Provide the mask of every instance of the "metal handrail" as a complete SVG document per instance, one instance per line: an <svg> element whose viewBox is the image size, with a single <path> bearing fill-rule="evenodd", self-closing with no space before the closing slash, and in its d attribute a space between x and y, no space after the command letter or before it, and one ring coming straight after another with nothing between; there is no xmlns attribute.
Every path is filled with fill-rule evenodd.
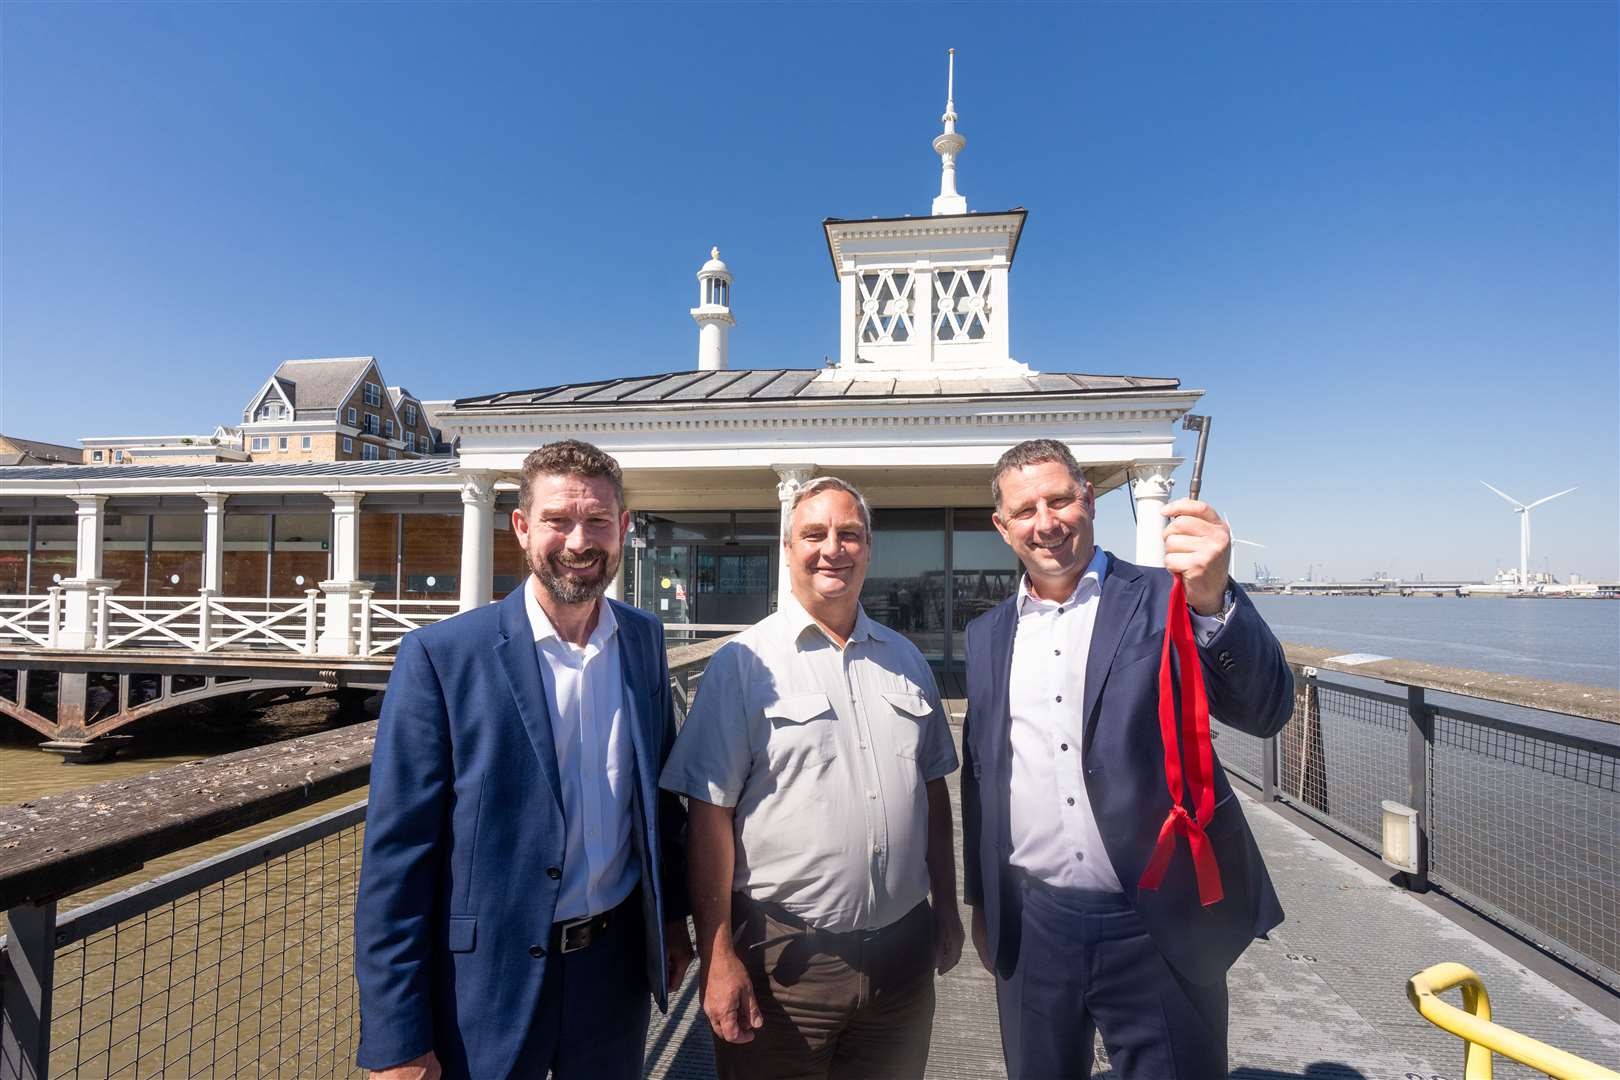
<svg viewBox="0 0 1620 1080"><path fill-rule="evenodd" d="M1620 1074L1492 1021L1488 994L1477 973L1460 963L1442 962L1417 973L1408 980L1406 994L1416 1011L1431 1023L1465 1041L1464 1080L1492 1080L1492 1053L1497 1053L1542 1072L1557 1080L1620 1080ZM1461 988L1464 1007L1458 1008L1437 996L1453 988Z"/></svg>

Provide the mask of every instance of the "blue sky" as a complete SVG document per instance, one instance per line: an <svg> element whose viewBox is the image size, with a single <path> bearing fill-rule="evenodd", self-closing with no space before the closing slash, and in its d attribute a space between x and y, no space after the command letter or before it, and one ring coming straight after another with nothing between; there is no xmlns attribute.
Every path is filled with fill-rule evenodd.
<svg viewBox="0 0 1620 1080"><path fill-rule="evenodd" d="M734 366L815 366L836 349L837 294L818 226L823 217L926 213L937 185L944 49L959 48L960 186L973 209L1030 208L1012 283L1014 356L1040 370L1167 375L1208 391L1200 410L1215 416L1205 490L1277 574L1480 576L1517 561L1517 521L1480 478L1526 501L1580 485L1534 515L1533 564L1564 574L1620 577L1620 343L1617 339L1617 8L1613 3L1029 6L570 6L10 4L1 9L0 430L68 443L93 433L198 433L230 419L277 361L296 357L376 354L389 380L436 398L691 366L694 271L717 243L736 274ZM1129 552L1130 509L1117 493L1101 502L1101 540Z"/></svg>

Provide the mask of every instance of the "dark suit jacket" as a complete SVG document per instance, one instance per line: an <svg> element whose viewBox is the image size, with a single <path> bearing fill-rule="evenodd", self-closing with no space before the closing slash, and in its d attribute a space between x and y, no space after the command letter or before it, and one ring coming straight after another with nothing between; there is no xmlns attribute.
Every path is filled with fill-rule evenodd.
<svg viewBox="0 0 1620 1080"><path fill-rule="evenodd" d="M1283 914L1252 836L1217 758L1215 772L1217 810L1207 830L1217 855L1225 897L1207 909L1200 904L1187 843L1180 839L1168 874L1156 892L1136 887L1170 807L1157 709L1157 679L1171 580L1166 570L1134 566L1110 554L1086 668L1081 759L1088 796L1109 857L1130 901L1168 962L1184 977L1203 984L1221 978L1251 940L1280 923ZM1022 897L1010 868L1010 753L1009 676L1017 620L1016 595L973 621L966 630L968 707L964 727L963 816L966 903L984 909L994 966L1010 976L1017 962ZM1226 724L1261 737L1276 733L1292 712L1293 680L1280 645L1240 588L1234 612L1200 656L1211 712Z"/></svg>
<svg viewBox="0 0 1620 1080"><path fill-rule="evenodd" d="M355 931L361 1022L358 1064L381 1069L434 1049L449 1078L507 1076L526 1037L540 997L565 851L565 828L551 720L521 589L499 602L413 632L402 641L384 701L374 755ZM662 628L658 620L634 608L609 600L617 617L626 720L633 743L632 835L639 866L647 951L647 988L666 1007L663 923L688 914L681 852L685 815L677 798L658 791L658 778L676 734Z"/></svg>

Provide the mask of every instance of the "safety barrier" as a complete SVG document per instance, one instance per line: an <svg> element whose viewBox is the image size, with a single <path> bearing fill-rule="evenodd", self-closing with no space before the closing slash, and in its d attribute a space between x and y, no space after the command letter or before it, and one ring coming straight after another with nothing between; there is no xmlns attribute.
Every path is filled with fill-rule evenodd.
<svg viewBox="0 0 1620 1080"><path fill-rule="evenodd" d="M1493 1022L1488 994L1480 978L1470 969L1458 963L1440 963L1417 973L1407 983L1407 996L1416 1010L1429 1022L1465 1041L1463 1080L1492 1080L1494 1052L1560 1080L1620 1080L1620 1074ZM1464 1006L1458 1009L1438 996L1452 988L1460 988Z"/></svg>

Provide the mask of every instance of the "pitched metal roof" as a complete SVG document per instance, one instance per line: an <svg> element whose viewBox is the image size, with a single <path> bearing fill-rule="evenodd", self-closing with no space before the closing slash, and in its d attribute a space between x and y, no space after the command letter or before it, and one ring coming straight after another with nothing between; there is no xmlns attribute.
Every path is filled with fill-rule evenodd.
<svg viewBox="0 0 1620 1080"><path fill-rule="evenodd" d="M996 379L942 379L919 372L913 377L879 376L875 371L870 379L818 379L827 369L735 369L715 371L687 371L604 380L462 398L453 403L457 412L490 409L614 406L665 403L696 403L775 402L835 399L929 398L1028 397L1050 394L1099 394L1180 388L1179 379L1085 374L1043 373Z"/></svg>
<svg viewBox="0 0 1620 1080"><path fill-rule="evenodd" d="M410 460L372 460L325 462L276 463L266 462L147 465L71 465L8 468L0 477L0 486L7 482L30 480L75 481L186 477L224 479L268 476L292 478L303 477L352 477L406 475L440 475L454 473L458 463L454 458L426 458Z"/></svg>
<svg viewBox="0 0 1620 1080"><path fill-rule="evenodd" d="M13 463L12 458L19 462L33 457L44 462L55 461L77 463L81 463L83 459L83 448L0 434L0 438L14 447L16 453L0 455L0 463L9 465Z"/></svg>

